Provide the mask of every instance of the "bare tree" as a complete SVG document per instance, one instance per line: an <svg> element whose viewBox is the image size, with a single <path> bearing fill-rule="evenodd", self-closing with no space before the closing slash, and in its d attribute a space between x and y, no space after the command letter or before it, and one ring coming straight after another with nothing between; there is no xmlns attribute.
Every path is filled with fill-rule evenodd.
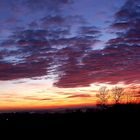
<svg viewBox="0 0 140 140"><path fill-rule="evenodd" d="M132 89L133 102L131 103L139 103L140 95L140 87L136 86L133 86Z"/></svg>
<svg viewBox="0 0 140 140"><path fill-rule="evenodd" d="M107 90L107 88L105 86L100 88L98 94L97 92L96 96L99 100L101 105L105 106L106 105L109 98L109 90Z"/></svg>
<svg viewBox="0 0 140 140"><path fill-rule="evenodd" d="M132 100L132 98L131 91L127 91L129 92L125 93L126 104L128 104L132 103L133 98Z"/></svg>
<svg viewBox="0 0 140 140"><path fill-rule="evenodd" d="M125 96L126 96L126 102L127 104L134 103L136 102L137 98L137 90L136 92L137 87L134 86L130 88L128 92L127 92Z"/></svg>
<svg viewBox="0 0 140 140"><path fill-rule="evenodd" d="M121 99L124 94L124 91L123 93L124 89L123 88L115 86L112 90L112 95L116 105L117 104L119 103Z"/></svg>

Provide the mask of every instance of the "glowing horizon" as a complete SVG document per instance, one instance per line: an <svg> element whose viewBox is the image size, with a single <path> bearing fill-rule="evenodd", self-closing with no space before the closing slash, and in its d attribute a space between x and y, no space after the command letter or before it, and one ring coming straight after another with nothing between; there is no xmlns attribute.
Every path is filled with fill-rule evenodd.
<svg viewBox="0 0 140 140"><path fill-rule="evenodd" d="M111 92L112 88L116 86L121 87L129 91L130 88L134 86L134 84L126 85L122 83L116 84L118 85L104 84L94 83L87 87L67 88L62 88L54 87L48 83L48 84L42 80L44 82L40 82L27 79L30 81L23 83L25 82L20 82L20 80L14 80L14 83L18 83L19 81L20 87L17 87L17 85L13 86L14 85L10 86L11 82L6 82L2 84L1 82L1 84L3 87L3 93L0 94L0 101L1 103L0 110L19 110L38 109L65 108L69 107L86 106L95 106L98 102L98 100L95 95L99 92L100 87L106 86ZM136 88L135 86L136 91L138 89L140 85L135 83ZM8 91L10 90L13 92L7 92L7 88L3 86L4 85L8 86ZM109 101L108 103L113 102L111 99L111 102ZM120 102L124 102L124 99L123 101ZM45 86L48 85L50 86ZM27 91L25 90L28 89Z"/></svg>

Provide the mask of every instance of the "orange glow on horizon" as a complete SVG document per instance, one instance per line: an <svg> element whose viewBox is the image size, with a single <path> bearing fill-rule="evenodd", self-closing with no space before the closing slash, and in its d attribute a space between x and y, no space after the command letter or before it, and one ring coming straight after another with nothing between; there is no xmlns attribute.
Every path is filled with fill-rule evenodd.
<svg viewBox="0 0 140 140"><path fill-rule="evenodd" d="M15 84L14 85L8 82L2 83L1 83L3 88L1 88L0 95L0 110L17 110L44 109L63 108L75 107L94 106L99 103L95 95L98 93L99 87L106 86L110 91L114 85L106 84L98 84L94 83L87 87L67 88L61 88L53 87L49 82L47 83L43 81L37 82L39 81L30 81L30 83L23 83L19 86ZM117 85L123 87L125 87L127 92L128 92L131 85L125 85L121 83ZM125 98L120 102L122 103L126 103L126 98ZM111 98L108 102L108 104L112 104L113 102ZM138 99L133 102L138 103L140 99L137 98Z"/></svg>

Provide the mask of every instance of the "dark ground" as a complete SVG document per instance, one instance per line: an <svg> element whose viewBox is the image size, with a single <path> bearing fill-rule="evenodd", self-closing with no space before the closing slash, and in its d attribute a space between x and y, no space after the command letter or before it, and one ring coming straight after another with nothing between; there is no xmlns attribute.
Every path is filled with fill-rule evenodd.
<svg viewBox="0 0 140 140"><path fill-rule="evenodd" d="M85 134L92 135L93 137L98 134L98 137L103 136L108 136L115 135L111 138L114 139L119 135L122 134L127 136L132 133L133 130L134 132L135 133L140 134L140 105L135 105L129 104L131 105L115 105L115 106L98 109L86 108L88 109L75 109L77 110L72 109L72 110L54 113L55 112L47 113L43 112L39 113L27 112L12 113L8 113L0 114L0 127L1 129L6 131L10 130L14 130L17 134L17 131L32 133L32 131L34 135L40 131L46 135L47 137L52 132L54 137L58 131L62 135L66 134L71 135L75 133L79 133L81 135Z"/></svg>

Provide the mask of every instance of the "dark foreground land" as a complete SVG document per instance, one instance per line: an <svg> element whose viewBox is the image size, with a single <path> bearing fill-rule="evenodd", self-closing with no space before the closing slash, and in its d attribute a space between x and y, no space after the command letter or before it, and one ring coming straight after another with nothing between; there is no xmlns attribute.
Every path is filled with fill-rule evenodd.
<svg viewBox="0 0 140 140"><path fill-rule="evenodd" d="M70 133L77 133L77 131L81 131L81 134L88 130L89 134L93 134L97 132L102 134L102 132L106 132L107 135L110 135L110 131L114 131L114 134L119 135L117 134L124 133L127 129L127 135L130 133L128 132L137 128L138 131L140 127L140 105L129 104L127 105L117 105L109 107L106 107L98 109L86 108L88 109L75 109L57 112L56 113L52 112L47 113L45 112L38 113L32 112L7 113L1 114L0 115L0 128L4 130L9 130L7 129L14 130L19 130L24 129L25 131L28 130L28 132L33 131L43 130L46 134L50 131L54 132L54 134L56 130L63 134L65 130L66 131Z"/></svg>

